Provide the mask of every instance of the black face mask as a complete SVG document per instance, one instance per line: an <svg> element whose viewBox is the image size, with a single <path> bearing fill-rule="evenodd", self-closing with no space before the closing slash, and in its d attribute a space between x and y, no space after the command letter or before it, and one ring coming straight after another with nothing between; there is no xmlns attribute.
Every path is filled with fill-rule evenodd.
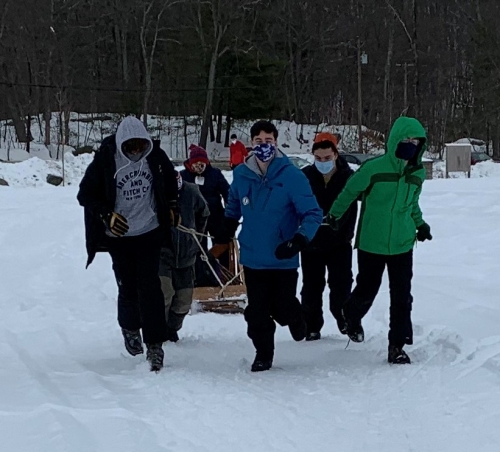
<svg viewBox="0 0 500 452"><path fill-rule="evenodd" d="M400 142L397 147L396 152L395 154L397 158L408 161L412 159L416 154L417 152L418 146L410 142Z"/></svg>

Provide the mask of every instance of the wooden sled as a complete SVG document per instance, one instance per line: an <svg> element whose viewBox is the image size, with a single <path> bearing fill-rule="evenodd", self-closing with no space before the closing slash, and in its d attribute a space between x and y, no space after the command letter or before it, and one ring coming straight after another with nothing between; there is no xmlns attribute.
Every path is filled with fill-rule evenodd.
<svg viewBox="0 0 500 452"><path fill-rule="evenodd" d="M244 283L243 269L239 262L239 250L237 242L234 239L228 246L229 254L229 270L219 264L216 269L211 265L206 252L201 244L195 231L179 226L180 230L192 234L200 249L202 259L210 269L215 278L219 282L219 287L198 287L194 288L193 300L191 312L212 312L222 314L230 314L243 313L247 303L246 287ZM217 259L222 252L218 254L211 250Z"/></svg>

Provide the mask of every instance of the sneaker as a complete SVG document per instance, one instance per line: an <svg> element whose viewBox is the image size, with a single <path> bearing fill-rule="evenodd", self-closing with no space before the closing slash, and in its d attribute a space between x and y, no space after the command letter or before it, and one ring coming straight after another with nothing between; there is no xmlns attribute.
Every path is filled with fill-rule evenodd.
<svg viewBox="0 0 500 452"><path fill-rule="evenodd" d="M321 333L319 332L308 332L305 339L307 341L313 341L320 340L321 338Z"/></svg>
<svg viewBox="0 0 500 452"><path fill-rule="evenodd" d="M253 363L251 367L251 371L253 372L257 372L266 371L270 369L271 369L273 360L272 359L263 359L257 354Z"/></svg>
<svg viewBox="0 0 500 452"><path fill-rule="evenodd" d="M167 336L166 341L174 342L175 343L179 341L179 337L177 331L171 330L167 330Z"/></svg>
<svg viewBox="0 0 500 452"><path fill-rule="evenodd" d="M360 320L356 320L350 319L345 316L344 311L341 312L344 318L345 322L346 333L352 342L360 343L364 341L364 331Z"/></svg>
<svg viewBox="0 0 500 452"><path fill-rule="evenodd" d="M128 330L122 328L122 335L123 333L125 347L129 354L133 356L139 355L144 353L141 334L139 330L132 331Z"/></svg>
<svg viewBox="0 0 500 452"><path fill-rule="evenodd" d="M388 362L392 364L411 364L411 361L409 357L403 349L402 347L398 347L393 345L389 345L388 356Z"/></svg>
<svg viewBox="0 0 500 452"><path fill-rule="evenodd" d="M162 348L162 343L152 343L147 345L147 353L146 357L150 364L150 370L156 372L160 371L163 366L164 352Z"/></svg>
<svg viewBox="0 0 500 452"><path fill-rule="evenodd" d="M293 339L298 342L303 340L306 336L307 330L307 326L305 322L302 317L299 317L295 322L288 325L291 334Z"/></svg>

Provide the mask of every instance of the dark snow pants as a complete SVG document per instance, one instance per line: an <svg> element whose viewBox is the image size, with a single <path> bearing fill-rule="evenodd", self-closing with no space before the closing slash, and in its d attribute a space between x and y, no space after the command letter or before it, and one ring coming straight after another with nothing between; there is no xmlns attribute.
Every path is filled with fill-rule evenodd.
<svg viewBox="0 0 500 452"><path fill-rule="evenodd" d="M167 328L169 332L177 332L182 328L183 320L188 313L191 307L193 297L194 279L194 265L189 267L180 269L174 268L167 269L166 274L160 276L162 291L164 296L165 308L165 315L167 323Z"/></svg>
<svg viewBox="0 0 500 452"><path fill-rule="evenodd" d="M118 321L121 328L134 331L142 328L143 339L145 343L161 343L167 339L164 301L158 274L159 270L161 239L160 231L157 229L142 235L130 237L114 238L109 239L109 251L113 264L113 268L118 285Z"/></svg>
<svg viewBox="0 0 500 452"><path fill-rule="evenodd" d="M371 307L380 287L384 270L387 265L390 294L390 311L389 344L401 347L405 344L413 344L413 338L411 318L412 303L413 299L411 295L411 282L413 274L413 250L403 254L389 256L369 253L358 249L358 274L356 280L356 286L344 308L344 313L347 319L359 320L363 318Z"/></svg>
<svg viewBox="0 0 500 452"><path fill-rule="evenodd" d="M342 322L341 310L351 293L353 280L352 269L352 247L350 243L344 243L326 250L308 250L301 253L301 265L303 277L303 284L301 292L301 298L304 317L307 324L308 332L319 332L324 325L323 310L323 293L327 281L329 288L329 305L330 311L336 320ZM325 271L329 272L328 277L325 281Z"/></svg>
<svg viewBox="0 0 500 452"><path fill-rule="evenodd" d="M296 297L296 292L298 276L298 271L294 269L277 270L273 269L252 269L244 266L245 281L247 289L248 304L245 310L244 315L248 327L247 334L253 343L259 358L265 360L273 358L274 350L274 335L276 328L275 322L283 326L295 323L302 315L300 302Z"/></svg>

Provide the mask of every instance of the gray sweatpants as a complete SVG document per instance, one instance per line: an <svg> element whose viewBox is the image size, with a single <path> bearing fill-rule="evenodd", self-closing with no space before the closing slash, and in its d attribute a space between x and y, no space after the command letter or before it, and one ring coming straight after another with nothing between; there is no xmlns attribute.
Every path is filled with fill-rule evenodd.
<svg viewBox="0 0 500 452"><path fill-rule="evenodd" d="M190 267L180 269L172 268L168 269L165 276L160 276L162 290L165 302L165 312L167 324L167 329L171 331L177 331L181 329L185 317L188 313L191 307L193 295L194 281L194 265Z"/></svg>

